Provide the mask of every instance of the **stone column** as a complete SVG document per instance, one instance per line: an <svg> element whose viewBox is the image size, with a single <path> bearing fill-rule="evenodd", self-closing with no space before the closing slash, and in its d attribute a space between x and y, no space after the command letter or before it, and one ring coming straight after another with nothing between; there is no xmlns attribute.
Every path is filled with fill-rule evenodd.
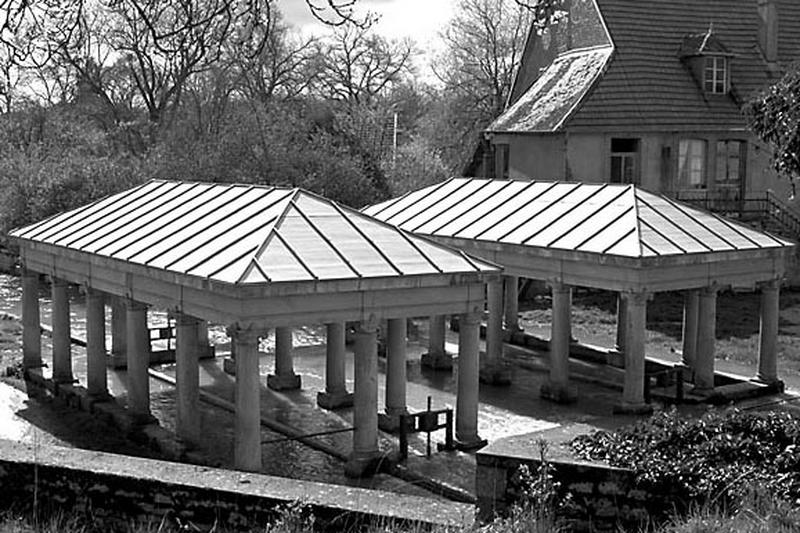
<svg viewBox="0 0 800 533"><path fill-rule="evenodd" d="M198 358L202 358L213 357L213 353L211 353L211 347L209 344L208 322L206 320L196 319L197 323L196 327Z"/></svg>
<svg viewBox="0 0 800 533"><path fill-rule="evenodd" d="M22 283L23 293L22 297L23 351L23 365L25 369L42 368L41 343L41 333L40 312L38 292L39 286L39 273L24 269L22 273Z"/></svg>
<svg viewBox="0 0 800 533"><path fill-rule="evenodd" d="M716 308L716 302L717 292L715 287L707 287L700 290L698 305L698 324L694 374L694 391L703 394L713 392L714 384Z"/></svg>
<svg viewBox="0 0 800 533"><path fill-rule="evenodd" d="M626 334L625 327L627 319L626 314L626 300L621 293L617 293L617 318L616 341L615 348L618 352L623 353L625 352L625 338Z"/></svg>
<svg viewBox="0 0 800 533"><path fill-rule="evenodd" d="M301 386L301 380L300 376L294 373L292 357L292 328L282 327L275 328L275 374L271 374L267 376L267 384L270 389L278 391L299 389Z"/></svg>
<svg viewBox="0 0 800 533"><path fill-rule="evenodd" d="M128 299L126 303L126 323L127 337L126 341L127 361L127 382L128 408L135 421L142 424L152 422L152 417L150 410L149 385L149 367L151 347L149 330L147 323L147 305Z"/></svg>
<svg viewBox="0 0 800 533"><path fill-rule="evenodd" d="M519 296L518 292L519 280L518 276L504 276L505 305L504 314L505 329L513 333L523 329L519 326L518 307L518 300Z"/></svg>
<svg viewBox="0 0 800 533"><path fill-rule="evenodd" d="M577 400L577 392L574 386L569 383L570 326L571 316L571 286L558 282L552 282L551 286L552 300L552 318L550 348L550 373L549 380L543 384L540 390L541 397L560 403L568 403Z"/></svg>
<svg viewBox="0 0 800 533"><path fill-rule="evenodd" d="M89 287L86 291L86 318L87 388L90 395L99 398L105 398L109 395L107 385L107 366L105 340L105 299L103 293Z"/></svg>
<svg viewBox="0 0 800 533"><path fill-rule="evenodd" d="M73 383L74 379L72 371L70 318L70 307L67 282L53 277L51 286L52 294L52 325L53 331L52 335L53 357L53 381L60 383Z"/></svg>
<svg viewBox="0 0 800 533"><path fill-rule="evenodd" d="M478 434L479 374L479 329L481 318L479 313L461 314L459 321L459 345L457 375L457 392L455 420L455 438L458 447L463 450L477 449L485 445L486 441L480 438Z"/></svg>
<svg viewBox="0 0 800 533"><path fill-rule="evenodd" d="M255 472L260 471L262 466L260 397L260 382L258 348L258 334L250 329L240 329L232 326L229 333L236 352L235 365L235 408L234 465L236 469Z"/></svg>
<svg viewBox="0 0 800 533"><path fill-rule="evenodd" d="M689 369L689 376L693 376L695 364L697 349L698 319L699 313L699 294L698 290L689 290L684 292L684 304L682 334L682 364Z"/></svg>
<svg viewBox="0 0 800 533"><path fill-rule="evenodd" d="M377 325L371 321L361 321L355 336L355 350L354 357L355 369L354 373L353 450L345 466L345 474L350 477L361 477L373 474L377 467L380 456L378 446L378 424L377 401L378 390L377 377Z"/></svg>
<svg viewBox="0 0 800 533"><path fill-rule="evenodd" d="M344 407L349 407L353 405L353 395L347 391L345 374L346 366L345 356L346 352L345 345L346 341L345 332L345 323L339 322L326 324L326 388L324 392L317 392L317 403L320 407L331 410Z"/></svg>
<svg viewBox="0 0 800 533"><path fill-rule="evenodd" d="M406 369L407 323L405 318L388 319L387 365L386 369L385 412L379 415L379 427L385 431L393 432L398 430L400 426L400 415L408 413L407 407L406 390L407 374Z"/></svg>
<svg viewBox="0 0 800 533"><path fill-rule="evenodd" d="M445 339L446 319L445 315L431 315L429 322L429 351L421 356L421 365L436 370L449 370L453 368L452 355L446 352L445 343Z"/></svg>
<svg viewBox="0 0 800 533"><path fill-rule="evenodd" d="M112 340L112 355L120 357L124 357L127 351L126 348L127 335L126 326L126 304L124 299L116 296L112 298L111 306L112 308L111 326Z"/></svg>
<svg viewBox="0 0 800 533"><path fill-rule="evenodd" d="M651 406L645 403L644 394L646 335L646 306L648 297L647 292L629 292L621 294L625 300L626 315L625 330L625 370L624 385L622 401L614 407L614 412L624 414L644 414L652 411Z"/></svg>
<svg viewBox="0 0 800 533"><path fill-rule="evenodd" d="M199 384L199 349L203 349L205 345L201 344L198 334L199 320L194 317L179 312L175 314L176 324L176 433L183 440L189 443L198 443L200 439Z"/></svg>
<svg viewBox="0 0 800 533"><path fill-rule="evenodd" d="M511 371L504 366L503 355L503 279L498 280L489 282L486 287L488 316L486 327L486 349L485 356L481 362L480 373L480 382L496 385L508 385L511 381Z"/></svg>
<svg viewBox="0 0 800 533"><path fill-rule="evenodd" d="M763 383L772 384L778 382L777 367L777 339L779 327L779 280L772 280L761 285L761 291L759 346L759 362L756 380Z"/></svg>

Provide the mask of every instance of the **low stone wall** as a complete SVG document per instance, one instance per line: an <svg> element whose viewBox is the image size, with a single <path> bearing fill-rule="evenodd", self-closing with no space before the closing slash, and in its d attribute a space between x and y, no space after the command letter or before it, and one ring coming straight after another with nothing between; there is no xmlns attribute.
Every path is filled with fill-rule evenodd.
<svg viewBox="0 0 800 533"><path fill-rule="evenodd" d="M572 503L563 515L576 531L617 532L621 527L626 531L637 531L648 518L665 510L669 502L667 496L651 494L637 488L633 471L577 459L563 446L555 444L560 440L549 435L547 440L552 443L545 458L553 467L555 481L559 483L562 494L569 494ZM517 499L519 467L525 464L533 474L540 465L540 448L538 442L547 432L538 432L533 434L511 437L497 441L476 454L477 466L476 478L478 513L479 519L486 520L497 514L503 514Z"/></svg>
<svg viewBox="0 0 800 533"><path fill-rule="evenodd" d="M390 494L357 488L304 481L90 451L50 446L38 446L0 440L0 501L17 509L33 508L60 510L85 518L101 530L114 530L126 526L133 520L158 524L164 518L177 524L191 524L206 531L213 526L240 529L263 529L266 522L276 517L280 507L295 502L302 502L314 517L321 531L341 531L375 522L387 524L411 523L432 524L468 525L473 519L472 506L397 494Z"/></svg>

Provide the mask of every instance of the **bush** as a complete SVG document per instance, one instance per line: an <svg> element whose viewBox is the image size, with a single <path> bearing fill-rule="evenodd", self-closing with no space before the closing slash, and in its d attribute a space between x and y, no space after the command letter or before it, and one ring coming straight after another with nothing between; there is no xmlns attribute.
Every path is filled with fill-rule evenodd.
<svg viewBox="0 0 800 533"><path fill-rule="evenodd" d="M572 445L577 454L585 458L606 461L612 465L634 469L641 487L651 492L673 497L678 510L685 510L693 505L708 504L734 510L753 486L763 487L778 498L796 502L800 496L800 420L787 413L754 413L735 410L711 411L698 418L681 418L673 408L613 433L602 431L575 439Z"/></svg>

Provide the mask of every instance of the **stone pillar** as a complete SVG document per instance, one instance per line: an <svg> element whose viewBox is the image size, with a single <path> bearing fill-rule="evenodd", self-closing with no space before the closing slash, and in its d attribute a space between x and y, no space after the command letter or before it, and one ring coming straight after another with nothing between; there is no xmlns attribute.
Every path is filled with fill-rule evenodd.
<svg viewBox="0 0 800 533"><path fill-rule="evenodd" d="M682 364L689 369L689 376L693 376L697 350L698 319L699 313L699 292L696 290L689 290L684 292L684 304L682 334Z"/></svg>
<svg viewBox="0 0 800 533"><path fill-rule="evenodd" d="M246 330L232 327L229 333L236 352L235 365L235 406L234 465L236 469L255 472L260 471L262 464L260 398L260 382L258 348L258 334L251 329Z"/></svg>
<svg viewBox="0 0 800 533"><path fill-rule="evenodd" d="M345 325L342 321L337 323L330 323L326 325L326 388L324 392L317 392L317 404L321 407L329 410L353 406L353 395L347 391L346 387L345 332Z"/></svg>
<svg viewBox="0 0 800 533"><path fill-rule="evenodd" d="M70 316L70 307L67 282L53 277L51 286L52 294L52 317L53 375L53 381L60 383L70 383L74 382L72 370Z"/></svg>
<svg viewBox="0 0 800 533"><path fill-rule="evenodd" d="M292 357L292 328L282 327L275 328L275 374L271 374L267 376L267 384L270 389L278 391L299 389L301 386L301 380L300 376L294 373Z"/></svg>
<svg viewBox="0 0 800 533"><path fill-rule="evenodd" d="M22 283L23 293L22 297L23 351L23 365L25 369L42 368L41 343L41 333L40 312L38 292L39 288L39 273L24 269L22 273Z"/></svg>
<svg viewBox="0 0 800 533"><path fill-rule="evenodd" d="M479 313L461 314L459 321L459 344L457 378L457 392L455 420L455 438L457 447L463 450L477 449L485 445L486 441L480 438L478 434L479 374L479 328L481 319Z"/></svg>
<svg viewBox="0 0 800 533"><path fill-rule="evenodd" d="M113 296L111 303L112 312L111 321L112 345L111 351L114 356L124 357L127 352L126 347L127 336L126 325L126 304L124 299L116 296Z"/></svg>
<svg viewBox="0 0 800 533"><path fill-rule="evenodd" d="M379 462L377 397L378 393L377 374L377 325L371 321L361 321L355 336L354 362L355 369L354 373L353 450L345 466L345 474L350 477L359 477L372 475L376 470Z"/></svg>
<svg viewBox="0 0 800 533"><path fill-rule="evenodd" d="M759 362L756 380L763 383L772 384L778 382L777 367L777 339L779 327L779 280L772 280L761 285L761 291L759 346Z"/></svg>
<svg viewBox="0 0 800 533"><path fill-rule="evenodd" d="M505 329L512 332L522 331L522 329L519 325L518 308L518 300L519 296L518 292L519 280L518 276L504 276L505 305L504 316Z"/></svg>
<svg viewBox="0 0 800 533"><path fill-rule="evenodd" d="M211 347L209 344L208 322L206 320L196 319L197 323L196 328L196 332L197 338L196 342L198 358L205 358L210 356L213 357L213 354L210 353Z"/></svg>
<svg viewBox="0 0 800 533"><path fill-rule="evenodd" d="M407 380L406 363L407 333L407 323L405 318L388 319L387 365L386 369L385 412L379 415L379 427L385 431L393 432L398 430L400 426L400 415L408 413L406 401L406 384Z"/></svg>
<svg viewBox="0 0 800 533"><path fill-rule="evenodd" d="M569 403L577 400L577 392L574 386L569 383L570 326L571 316L571 286L558 282L552 282L551 286L552 300L552 318L550 348L550 373L549 380L542 385L540 392L541 397L560 403Z"/></svg>
<svg viewBox="0 0 800 533"><path fill-rule="evenodd" d="M139 302L130 299L126 301L126 323L127 337L126 341L127 363L127 382L128 408L135 421L142 424L152 422L152 417L150 410L149 385L149 376L148 372L151 352L150 336L147 321L147 306Z"/></svg>
<svg viewBox="0 0 800 533"><path fill-rule="evenodd" d="M107 378L107 366L105 340L105 299L102 292L89 288L86 292L86 318L87 388L90 395L99 398L108 397Z"/></svg>
<svg viewBox="0 0 800 533"><path fill-rule="evenodd" d="M501 278L497 280L489 282L486 287L488 316L486 327L486 349L485 356L481 362L480 373L480 381L486 383L494 385L508 385L511 381L511 370L505 367L503 357L503 283Z"/></svg>
<svg viewBox="0 0 800 533"><path fill-rule="evenodd" d="M694 375L694 391L703 394L713 392L714 384L716 308L716 302L717 292L715 287L707 287L700 290L698 305L698 323Z"/></svg>
<svg viewBox="0 0 800 533"><path fill-rule="evenodd" d="M446 317L443 315L431 315L429 322L429 351L421 356L421 365L436 370L449 370L453 368L452 355L446 352L445 341Z"/></svg>
<svg viewBox="0 0 800 533"><path fill-rule="evenodd" d="M626 333L625 328L627 320L626 313L626 300L621 293L617 293L617 320L616 341L615 348L618 352L623 353L625 352L625 339Z"/></svg>
<svg viewBox="0 0 800 533"><path fill-rule="evenodd" d="M624 385L622 401L614 407L614 412L622 414L644 414L652 411L652 407L645 403L644 394L646 335L646 308L648 296L646 292L629 292L621 294L625 300L626 315L625 330L625 370Z"/></svg>
<svg viewBox="0 0 800 533"><path fill-rule="evenodd" d="M183 440L189 443L198 443L200 439L199 382L199 350L203 349L208 343L202 344L198 334L199 323L203 322L191 316L179 312L175 314L176 326L176 433Z"/></svg>

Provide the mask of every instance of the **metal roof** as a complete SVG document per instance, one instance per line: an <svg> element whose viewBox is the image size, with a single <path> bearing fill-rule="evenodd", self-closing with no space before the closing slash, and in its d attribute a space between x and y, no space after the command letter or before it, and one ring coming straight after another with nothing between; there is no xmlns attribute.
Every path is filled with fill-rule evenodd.
<svg viewBox="0 0 800 533"><path fill-rule="evenodd" d="M630 185L455 178L364 209L365 213L414 233L430 236L492 242L538 248L634 258L670 256L792 247L793 243Z"/></svg>
<svg viewBox="0 0 800 533"><path fill-rule="evenodd" d="M10 232L12 237L187 275L233 284L373 278L497 271L497 267L418 236L412 235L351 209L303 190L262 186L152 180L140 186Z"/></svg>

